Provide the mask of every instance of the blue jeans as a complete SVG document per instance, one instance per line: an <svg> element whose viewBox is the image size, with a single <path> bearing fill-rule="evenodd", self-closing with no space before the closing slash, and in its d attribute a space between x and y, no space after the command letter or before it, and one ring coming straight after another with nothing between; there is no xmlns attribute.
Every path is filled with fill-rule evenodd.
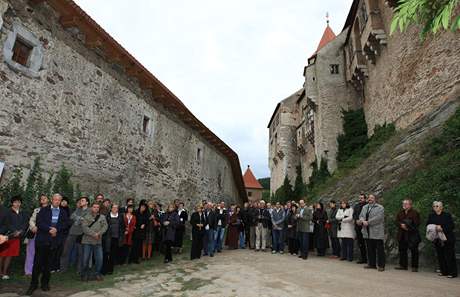
<svg viewBox="0 0 460 297"><path fill-rule="evenodd" d="M245 231L240 231L239 236L239 245L240 249L244 249L245 247Z"/></svg>
<svg viewBox="0 0 460 297"><path fill-rule="evenodd" d="M223 250L222 249L223 241L225 233L225 228L220 226L218 226L216 230L214 232L214 239L215 241L214 252Z"/></svg>
<svg viewBox="0 0 460 297"><path fill-rule="evenodd" d="M299 232L297 233L298 235L299 246L300 256L303 257L308 257L309 245L309 233L307 232Z"/></svg>
<svg viewBox="0 0 460 297"><path fill-rule="evenodd" d="M210 256L212 256L214 255L215 241L215 234L216 230L211 229L207 231L208 237L207 247L207 251Z"/></svg>
<svg viewBox="0 0 460 297"><path fill-rule="evenodd" d="M273 251L278 252L284 251L284 242L283 238L284 238L283 234L283 230L277 230L273 229L272 231L273 241Z"/></svg>
<svg viewBox="0 0 460 297"><path fill-rule="evenodd" d="M89 276L90 272L90 267L89 267L91 259L92 254L95 260L95 275L100 277L103 263L103 254L102 245L100 244L95 245L91 244L82 244L83 248L83 265L82 276Z"/></svg>

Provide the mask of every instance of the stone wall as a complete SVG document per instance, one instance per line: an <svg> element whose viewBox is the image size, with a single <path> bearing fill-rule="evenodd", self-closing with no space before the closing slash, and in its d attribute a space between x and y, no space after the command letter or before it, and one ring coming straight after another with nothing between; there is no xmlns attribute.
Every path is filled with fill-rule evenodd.
<svg viewBox="0 0 460 297"><path fill-rule="evenodd" d="M0 68L0 159L6 161L7 168L2 183L8 178L14 166L29 168L35 157L40 156L47 171L58 169L62 163L74 172L73 182L79 184L84 192L93 193L97 190L106 193L112 199L123 199L127 197L152 198L164 202L179 198L194 204L202 199L241 202L228 159L172 113L167 111L141 91L136 83L123 73L105 62L97 53L84 47L77 37L66 31L58 24L54 13L48 6L41 6L33 10L15 0L9 3L14 7L6 12L0 38L0 48L4 47L5 41L15 22L20 24L38 38L43 44L43 62L37 78L29 78L22 73L11 69L2 59ZM144 117L149 119L144 127Z"/></svg>
<svg viewBox="0 0 460 297"><path fill-rule="evenodd" d="M317 96L315 103L317 107L315 114L315 152L318 164L323 157L327 160L329 172L333 172L337 167L337 159L338 148L337 137L343 132L343 127L342 110L355 109L359 107L360 101L358 96L350 85L346 81L343 48L348 30L345 30L318 52L315 64L316 74ZM331 74L331 64L339 65L339 72L336 74ZM312 80L307 76L306 79L307 83ZM305 93L307 97L310 97L309 93Z"/></svg>
<svg viewBox="0 0 460 297"><path fill-rule="evenodd" d="M300 163L296 143L296 130L298 123L298 119L296 107L296 102L302 91L298 91L281 102L277 112L279 115L279 123L271 132L271 138L269 146L269 167L271 172L270 189L273 194L283 183L286 174L293 186L296 175L296 166Z"/></svg>
<svg viewBox="0 0 460 297"><path fill-rule="evenodd" d="M388 37L388 44L381 50L381 55L377 57L375 65L368 63L369 75L365 82L364 88L365 94L364 108L370 135L376 125L393 122L397 128L405 128L419 118L435 109L446 101L448 93L453 89L454 85L460 83L460 32L440 32L434 36L430 35L424 41L420 41L419 34L421 28L412 25L405 33L396 32L390 36L390 25L393 14L392 9L386 6L383 0L378 1L385 31Z"/></svg>

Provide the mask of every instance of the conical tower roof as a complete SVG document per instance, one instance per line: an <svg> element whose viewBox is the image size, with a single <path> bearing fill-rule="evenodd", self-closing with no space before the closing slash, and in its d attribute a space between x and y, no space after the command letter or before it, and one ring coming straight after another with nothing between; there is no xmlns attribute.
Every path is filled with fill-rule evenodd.
<svg viewBox="0 0 460 297"><path fill-rule="evenodd" d="M254 175L251 169L250 170L250 166L249 165L246 171L243 176L244 184L245 184L245 188L256 189L263 189L262 185L259 182Z"/></svg>

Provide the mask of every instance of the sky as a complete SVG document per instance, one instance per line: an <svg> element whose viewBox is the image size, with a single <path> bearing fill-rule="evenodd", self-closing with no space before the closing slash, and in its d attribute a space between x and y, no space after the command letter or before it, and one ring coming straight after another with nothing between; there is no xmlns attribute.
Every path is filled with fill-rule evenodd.
<svg viewBox="0 0 460 297"><path fill-rule="evenodd" d="M268 158L268 123L277 103L301 88L303 84L303 69L309 56L314 53L326 26L326 13L330 15L330 26L336 34L340 33L353 0L233 0L229 1L217 0L75 0L79 5L114 38L163 83L210 129L238 153L243 171L249 164L257 178L269 177Z"/></svg>

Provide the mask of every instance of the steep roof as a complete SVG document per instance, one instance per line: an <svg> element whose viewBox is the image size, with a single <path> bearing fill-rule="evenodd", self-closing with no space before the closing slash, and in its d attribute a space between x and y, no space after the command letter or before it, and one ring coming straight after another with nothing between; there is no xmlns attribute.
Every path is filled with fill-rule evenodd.
<svg viewBox="0 0 460 297"><path fill-rule="evenodd" d="M103 55L108 64L116 64L124 68L126 74L131 77L138 80L140 88L151 94L151 100L157 102L165 107L170 112L176 114L179 119L202 136L209 144L213 146L229 160L234 178L240 197L243 201L247 201L247 195L244 186L238 155L225 143L197 118L195 116L175 94L174 94L111 36L72 0L30 0L31 5L38 5L45 3L55 10L59 15L59 22L64 29L72 27L78 28L86 36L84 44L87 48L94 50L99 50Z"/></svg>
<svg viewBox="0 0 460 297"><path fill-rule="evenodd" d="M328 23L324 31L321 39L315 52L311 57L315 56L320 50L330 42L336 38L336 36L335 34L330 27Z"/></svg>
<svg viewBox="0 0 460 297"><path fill-rule="evenodd" d="M245 173L244 174L243 178L245 186L245 188L252 189L263 189L262 185L261 185L252 172L253 171L249 168L251 167L249 165Z"/></svg>

